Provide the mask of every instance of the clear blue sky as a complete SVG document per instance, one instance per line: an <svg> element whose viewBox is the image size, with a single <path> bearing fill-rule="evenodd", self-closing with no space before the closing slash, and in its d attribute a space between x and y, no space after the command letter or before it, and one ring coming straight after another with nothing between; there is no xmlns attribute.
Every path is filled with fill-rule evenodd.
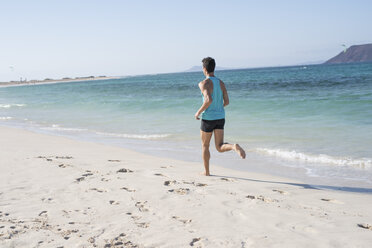
<svg viewBox="0 0 372 248"><path fill-rule="evenodd" d="M199 64L201 59L206 56L213 56L219 66L230 67L254 67L284 65L326 60L342 50L341 44L352 45L372 42L372 1L315 0L303 1L294 0L220 1L216 0L190 1L130 1L98 0L29 1L5 0L0 2L0 81L16 80L20 77L31 79L57 78L96 75L128 75L182 71ZM15 66L13 70L8 66Z"/></svg>

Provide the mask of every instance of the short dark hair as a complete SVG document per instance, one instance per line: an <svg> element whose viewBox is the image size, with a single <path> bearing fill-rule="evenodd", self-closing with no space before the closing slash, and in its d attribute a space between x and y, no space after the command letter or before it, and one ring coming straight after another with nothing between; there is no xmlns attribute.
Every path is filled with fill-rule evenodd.
<svg viewBox="0 0 372 248"><path fill-rule="evenodd" d="M203 68L206 68L207 72L210 73L214 72L216 64L214 59L210 57L207 57L202 60L203 66Z"/></svg>

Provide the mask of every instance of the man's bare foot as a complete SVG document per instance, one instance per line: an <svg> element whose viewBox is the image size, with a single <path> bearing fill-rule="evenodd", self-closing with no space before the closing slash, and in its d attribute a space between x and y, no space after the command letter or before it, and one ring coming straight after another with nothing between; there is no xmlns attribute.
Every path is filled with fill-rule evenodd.
<svg viewBox="0 0 372 248"><path fill-rule="evenodd" d="M241 148L239 144L235 144L234 147L234 149L242 159L245 159L246 155L245 151L243 151L245 150Z"/></svg>
<svg viewBox="0 0 372 248"><path fill-rule="evenodd" d="M210 176L210 173L208 172L209 173L203 172L202 171L201 175L208 176Z"/></svg>

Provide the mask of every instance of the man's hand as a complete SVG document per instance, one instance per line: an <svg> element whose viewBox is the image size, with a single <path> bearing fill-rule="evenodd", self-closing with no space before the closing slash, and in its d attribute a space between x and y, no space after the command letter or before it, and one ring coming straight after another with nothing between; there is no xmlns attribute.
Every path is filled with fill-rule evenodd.
<svg viewBox="0 0 372 248"><path fill-rule="evenodd" d="M200 115L199 111L197 112L196 112L194 117L195 117L196 120L200 120L199 115Z"/></svg>

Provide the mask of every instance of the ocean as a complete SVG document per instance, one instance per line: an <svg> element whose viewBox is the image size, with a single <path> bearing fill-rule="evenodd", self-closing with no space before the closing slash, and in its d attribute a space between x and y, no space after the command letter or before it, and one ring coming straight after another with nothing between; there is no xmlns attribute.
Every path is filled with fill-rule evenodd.
<svg viewBox="0 0 372 248"><path fill-rule="evenodd" d="M247 150L247 160L242 160L232 152L221 154L216 152L212 141L212 158L211 163L238 170L244 170L267 173L294 178L316 185L330 185L372 188L372 62L358 64L314 65L217 71L215 75L225 82L230 98L230 104L226 108L225 140L230 143L238 143ZM177 73L133 76L107 80L19 86L0 88L0 125L22 128L38 132L59 135L123 147L158 156L174 158L189 161L200 162L201 172L202 168L199 128L201 123L193 118L202 101L198 83L205 78L201 72Z"/></svg>

